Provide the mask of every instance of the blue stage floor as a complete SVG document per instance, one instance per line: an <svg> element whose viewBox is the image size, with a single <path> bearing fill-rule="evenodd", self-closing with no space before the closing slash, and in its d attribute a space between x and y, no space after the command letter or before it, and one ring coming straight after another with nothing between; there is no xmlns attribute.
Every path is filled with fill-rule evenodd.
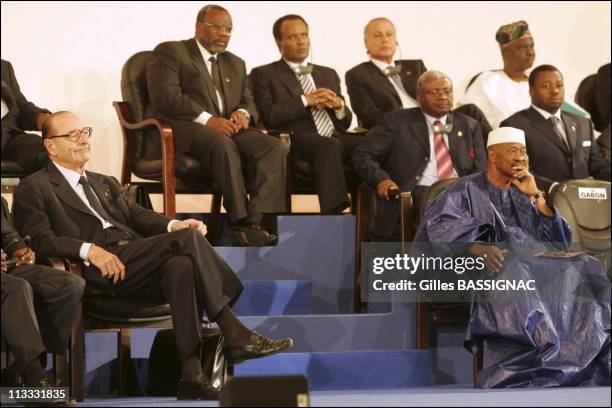
<svg viewBox="0 0 612 408"><path fill-rule="evenodd" d="M579 388L529 389L486 390L476 390L468 386L454 385L456 386L439 386L420 388L410 388L398 390L344 391L323 391L311 392L311 406L424 406L446 406L461 407L466 406L487 407L524 406L551 407L582 406L611 407L610 387ZM90 399L78 405L91 407L104 406L111 407L116 406L145 407L164 406L168 407L189 406L218 406L218 402L188 401L178 401L172 398L154 398L140 397L138 398Z"/></svg>

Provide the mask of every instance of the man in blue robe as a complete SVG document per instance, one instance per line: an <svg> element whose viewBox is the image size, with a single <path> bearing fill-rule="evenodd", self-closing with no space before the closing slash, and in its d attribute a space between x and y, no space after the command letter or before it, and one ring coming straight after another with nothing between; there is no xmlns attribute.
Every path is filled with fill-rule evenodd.
<svg viewBox="0 0 612 408"><path fill-rule="evenodd" d="M456 256L467 255L483 259L487 278L510 280L536 280L536 290L474 291L466 347L473 353L483 352L484 369L479 372L475 387L485 388L502 387L533 387L610 385L610 284L597 259L583 253L551 252L568 249L571 242L571 231L565 220L547 204L530 173L523 131L515 128L500 128L490 132L487 145L488 165L486 172L460 178L428 205L414 241L433 243Z"/></svg>

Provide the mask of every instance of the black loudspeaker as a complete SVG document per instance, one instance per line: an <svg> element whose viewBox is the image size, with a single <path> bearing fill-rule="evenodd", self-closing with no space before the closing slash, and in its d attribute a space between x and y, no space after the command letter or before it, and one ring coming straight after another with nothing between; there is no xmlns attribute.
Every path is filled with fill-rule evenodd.
<svg viewBox="0 0 612 408"><path fill-rule="evenodd" d="M176 396L177 384L180 377L180 363L173 329L157 331L150 353L147 386L147 395L156 396ZM220 389L233 370L228 365L224 358L223 351L223 336L217 328L202 328L202 348L201 357L204 374L208 377L212 385Z"/></svg>
<svg viewBox="0 0 612 408"><path fill-rule="evenodd" d="M257 407L261 406L270 407L309 407L308 381L305 376L261 376L259 377L233 377L222 388L220 394L220 407Z"/></svg>

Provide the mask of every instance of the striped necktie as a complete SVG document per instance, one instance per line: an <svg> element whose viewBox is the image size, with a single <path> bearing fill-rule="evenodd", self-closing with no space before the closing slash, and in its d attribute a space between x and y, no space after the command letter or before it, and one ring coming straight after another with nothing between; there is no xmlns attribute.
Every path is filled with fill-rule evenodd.
<svg viewBox="0 0 612 408"><path fill-rule="evenodd" d="M567 149L568 151L570 150L565 132L563 128L563 124L559 118L555 116L551 116L548 120L552 123L555 134L561 141Z"/></svg>
<svg viewBox="0 0 612 408"><path fill-rule="evenodd" d="M332 120L324 109L320 108L316 108L312 107L311 111L316 127L317 131L321 136L330 137L333 135L334 125ZM296 74L301 85L303 91L306 96L316 90L314 82L309 74L302 75Z"/></svg>
<svg viewBox="0 0 612 408"><path fill-rule="evenodd" d="M450 153L444 141L442 133L439 130L436 134L436 130L443 124L437 119L434 123L434 148L435 152L438 176L440 180L454 177L458 177L455 171Z"/></svg>

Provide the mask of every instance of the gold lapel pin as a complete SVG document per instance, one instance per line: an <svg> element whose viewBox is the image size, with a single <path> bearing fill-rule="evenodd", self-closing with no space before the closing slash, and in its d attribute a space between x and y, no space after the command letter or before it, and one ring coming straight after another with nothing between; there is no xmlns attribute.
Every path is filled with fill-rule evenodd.
<svg viewBox="0 0 612 408"><path fill-rule="evenodd" d="M229 83L230 81L230 79L226 77L225 80L226 83Z"/></svg>
<svg viewBox="0 0 612 408"><path fill-rule="evenodd" d="M406 75L412 75L412 71L408 70L405 71Z"/></svg>
<svg viewBox="0 0 612 408"><path fill-rule="evenodd" d="M459 136L457 137L462 137L463 136L463 132L462 131L458 131L457 135Z"/></svg>
<svg viewBox="0 0 612 408"><path fill-rule="evenodd" d="M576 132L576 128L575 125L571 125L571 130L574 132Z"/></svg>

